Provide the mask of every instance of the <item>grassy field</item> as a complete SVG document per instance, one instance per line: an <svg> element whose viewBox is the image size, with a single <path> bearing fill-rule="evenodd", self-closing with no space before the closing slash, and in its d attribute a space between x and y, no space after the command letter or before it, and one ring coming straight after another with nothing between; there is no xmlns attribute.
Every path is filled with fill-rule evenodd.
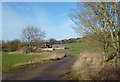
<svg viewBox="0 0 120 82"><path fill-rule="evenodd" d="M76 55L80 55L81 52L89 51L90 52L103 52L102 46L101 46L99 42L93 41L87 41L85 42L75 43L63 44L61 44L67 48L70 48L68 50L64 50L65 53L68 54ZM94 43L94 44L93 45L93 43Z"/></svg>
<svg viewBox="0 0 120 82"><path fill-rule="evenodd" d="M70 48L68 50L64 50L64 51L66 54L75 55L81 55L79 54L86 51L89 52L97 52L102 53L103 52L103 48L99 42L95 41L87 41L85 42L75 43L63 44L61 44L67 48ZM108 48L108 53L111 54L111 53L115 53L115 50L112 48Z"/></svg>
<svg viewBox="0 0 120 82"><path fill-rule="evenodd" d="M12 69L15 64L17 64L30 61L31 60L33 60L37 58L43 58L47 56L43 55L24 55L20 54L22 55L18 55L10 54L10 56L7 52L3 52L2 55L2 69L3 71L6 70Z"/></svg>

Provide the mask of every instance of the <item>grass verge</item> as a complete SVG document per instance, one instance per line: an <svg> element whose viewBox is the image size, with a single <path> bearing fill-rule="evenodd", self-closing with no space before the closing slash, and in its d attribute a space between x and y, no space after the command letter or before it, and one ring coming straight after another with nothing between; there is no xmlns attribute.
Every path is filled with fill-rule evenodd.
<svg viewBox="0 0 120 82"><path fill-rule="evenodd" d="M31 61L37 58L41 58L39 59L47 57L44 55L27 55L19 54L21 55L15 54L9 54L6 52L2 52L2 71L6 70L4 71L8 70L19 67L21 66L15 66L13 65L21 63ZM14 67L13 68L13 66L14 66Z"/></svg>
<svg viewBox="0 0 120 82"><path fill-rule="evenodd" d="M52 60L50 61L43 61L35 63L30 64L26 64L15 66L14 66L7 68L2 69L2 72L6 72L14 69L23 69L31 66L35 66L40 64L51 63L56 61L55 59L54 61Z"/></svg>

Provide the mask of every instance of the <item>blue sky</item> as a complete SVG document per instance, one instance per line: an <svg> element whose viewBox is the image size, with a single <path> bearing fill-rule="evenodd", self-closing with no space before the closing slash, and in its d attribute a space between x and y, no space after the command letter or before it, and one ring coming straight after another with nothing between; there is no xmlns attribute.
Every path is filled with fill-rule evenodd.
<svg viewBox="0 0 120 82"><path fill-rule="evenodd" d="M41 29L41 30L46 32L46 35L45 40L47 40L51 38L54 38L58 40L73 38L79 37L72 28L73 23L74 24L70 19L69 14L71 9L76 7L76 3L74 2L44 2L46 3L40 2L3 2L2 5L2 39L5 40L9 40L20 39L22 31L25 27L29 25L34 26Z"/></svg>

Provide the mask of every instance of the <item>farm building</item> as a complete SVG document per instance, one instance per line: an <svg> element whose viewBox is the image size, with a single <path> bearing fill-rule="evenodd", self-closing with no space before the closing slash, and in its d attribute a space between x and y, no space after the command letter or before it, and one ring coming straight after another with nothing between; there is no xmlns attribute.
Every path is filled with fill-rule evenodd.
<svg viewBox="0 0 120 82"><path fill-rule="evenodd" d="M40 50L47 51L53 51L53 48L43 48Z"/></svg>
<svg viewBox="0 0 120 82"><path fill-rule="evenodd" d="M52 48L55 49L65 49L65 47L61 45L54 44L53 46L52 44Z"/></svg>
<svg viewBox="0 0 120 82"><path fill-rule="evenodd" d="M52 48L52 45L46 44L45 44L41 47L44 48Z"/></svg>
<svg viewBox="0 0 120 82"><path fill-rule="evenodd" d="M42 49L40 50L52 51L52 50L61 49L65 49L65 47L61 45L55 44L51 45L43 45Z"/></svg>

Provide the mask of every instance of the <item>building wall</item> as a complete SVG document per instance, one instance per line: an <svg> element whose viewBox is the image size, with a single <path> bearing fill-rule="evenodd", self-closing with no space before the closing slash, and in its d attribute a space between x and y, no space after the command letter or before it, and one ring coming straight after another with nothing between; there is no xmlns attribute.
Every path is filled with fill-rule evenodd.
<svg viewBox="0 0 120 82"><path fill-rule="evenodd" d="M53 48L43 48L40 50L49 51L53 51Z"/></svg>
<svg viewBox="0 0 120 82"><path fill-rule="evenodd" d="M52 45L52 48L59 48L64 49L65 47L61 45Z"/></svg>

